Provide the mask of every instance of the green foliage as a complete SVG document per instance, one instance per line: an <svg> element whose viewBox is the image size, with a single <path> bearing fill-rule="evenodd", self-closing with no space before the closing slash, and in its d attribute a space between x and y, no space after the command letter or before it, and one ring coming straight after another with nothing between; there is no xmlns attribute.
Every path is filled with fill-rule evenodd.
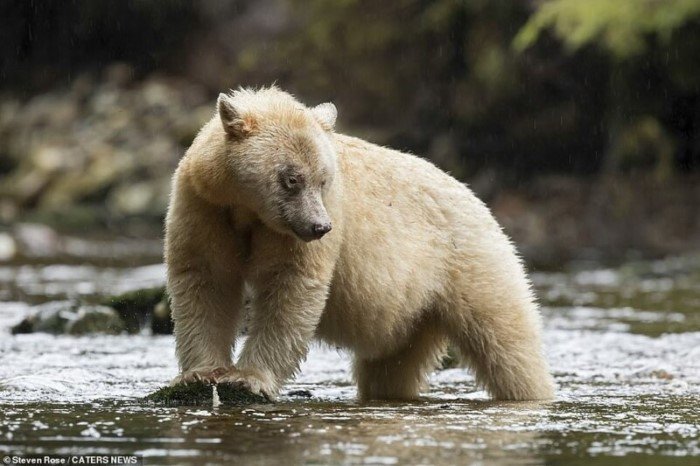
<svg viewBox="0 0 700 466"><path fill-rule="evenodd" d="M210 97L229 87L266 85L274 81L310 104L333 100L340 110L339 131L424 156L463 180L492 167L502 179L484 178L483 190L503 181L542 172L597 173L608 168L639 165L659 172L672 167L687 172L700 169L700 146L697 141L700 86L700 0L540 0L532 2L505 2L482 0L337 0L286 0L274 2L212 2L109 2L107 15L91 2L81 0L63 8L63 2L52 0L33 8L18 0L0 21L11 38L0 51L6 50L8 75L15 82L45 81L57 85L46 65L60 76L78 76L86 63L95 66L119 60L127 62L137 75L156 69L165 74L178 74L205 87ZM106 211L74 210L60 219L75 226L89 221L107 224ZM41 195L57 203L54 191L71 193L72 199L80 199L73 184L47 181ZM187 124L180 130L164 134L184 146L191 142L196 125ZM128 189L112 196L108 185L101 193L127 207ZM16 173L18 164L0 159L0 171ZM128 311L126 318L132 331L141 313ZM98 85L94 91L112 98L112 88ZM121 135L95 140L124 145ZM568 54L550 40L537 40L544 35L560 40ZM22 205L31 206L38 198L27 195ZM172 155L165 147L163 161ZM12 108L4 113L14 119Z"/></svg>
<svg viewBox="0 0 700 466"><path fill-rule="evenodd" d="M513 110L508 103L518 92L517 56L510 46L514 24L522 24L526 13L524 7L516 2L433 0L399 0L388 2L349 0L338 2L289 0L300 11L299 26L286 34L273 55L263 53L265 45L261 43L259 55L279 64L289 88L299 95L318 96L318 100L333 100L341 110L340 128L379 143L413 151L430 158L459 178L464 178L476 169L477 159L463 156L468 141L463 135L476 126L495 125L497 134L506 123L503 115Z"/></svg>
<svg viewBox="0 0 700 466"><path fill-rule="evenodd" d="M643 54L647 48L647 37L654 36L667 44L671 39L673 32L690 21L697 21L700 16L700 1L696 0L563 0L550 0L541 4L513 40L515 48L521 51L533 45L544 30L550 30L572 51L590 44L598 45L618 59L625 59Z"/></svg>

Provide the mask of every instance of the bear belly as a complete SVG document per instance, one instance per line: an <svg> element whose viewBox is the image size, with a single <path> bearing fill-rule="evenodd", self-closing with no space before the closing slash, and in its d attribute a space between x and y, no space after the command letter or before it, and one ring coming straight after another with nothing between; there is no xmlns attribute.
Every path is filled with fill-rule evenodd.
<svg viewBox="0 0 700 466"><path fill-rule="evenodd" d="M396 289L389 291L384 289L375 293L361 293L357 295L347 292L348 287L333 286L316 332L317 338L331 345L351 350L357 355L371 359L387 356L407 344L411 335L409 331L421 317L428 303L410 302L410 295L398 293Z"/></svg>

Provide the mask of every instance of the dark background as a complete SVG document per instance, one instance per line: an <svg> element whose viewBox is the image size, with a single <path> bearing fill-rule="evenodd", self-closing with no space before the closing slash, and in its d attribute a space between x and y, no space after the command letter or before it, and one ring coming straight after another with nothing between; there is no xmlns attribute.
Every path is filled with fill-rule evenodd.
<svg viewBox="0 0 700 466"><path fill-rule="evenodd" d="M631 254L656 256L685 251L700 243L700 1L574 0L490 2L485 0L303 1L299 0L187 1L18 1L0 2L0 225L9 232L24 222L40 222L58 229L91 234L97 231L134 235L158 234L167 201L170 173L203 122L212 115L215 95L234 87L277 84L310 105L330 100L339 108L339 130L427 157L471 186L491 207L529 260L549 264L572 258L621 258Z"/></svg>

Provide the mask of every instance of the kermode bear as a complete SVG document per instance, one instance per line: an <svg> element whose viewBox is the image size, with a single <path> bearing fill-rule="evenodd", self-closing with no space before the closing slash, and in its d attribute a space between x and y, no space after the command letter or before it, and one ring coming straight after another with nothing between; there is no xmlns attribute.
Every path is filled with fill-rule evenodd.
<svg viewBox="0 0 700 466"><path fill-rule="evenodd" d="M200 380L237 383L251 391L274 399L283 384L296 374L313 337L352 352L360 399L416 399L449 342L459 349L480 384L496 399L513 400L547 399L553 397L553 382L541 349L540 316L524 268L511 243L484 204L467 187L423 159L333 132L337 108L328 102L309 109L284 92L274 87L257 90L244 89L218 96L217 115L203 127L176 170L166 222L165 254L180 374L172 383ZM236 364L231 358L246 296L251 304L247 337Z"/></svg>

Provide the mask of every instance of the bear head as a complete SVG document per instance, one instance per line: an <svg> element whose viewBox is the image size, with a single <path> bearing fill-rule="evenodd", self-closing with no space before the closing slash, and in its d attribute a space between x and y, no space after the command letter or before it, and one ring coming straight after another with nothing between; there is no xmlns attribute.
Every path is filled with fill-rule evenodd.
<svg viewBox="0 0 700 466"><path fill-rule="evenodd" d="M304 241L319 239L332 229L331 220L324 201L332 189L337 170L337 158L331 138L337 114L335 106L328 102L312 108L306 107L287 93L272 87L259 90L240 89L229 94L220 94L217 104L218 115L225 134L224 151L227 170L231 170L239 197L269 227L279 232L293 235Z"/></svg>

